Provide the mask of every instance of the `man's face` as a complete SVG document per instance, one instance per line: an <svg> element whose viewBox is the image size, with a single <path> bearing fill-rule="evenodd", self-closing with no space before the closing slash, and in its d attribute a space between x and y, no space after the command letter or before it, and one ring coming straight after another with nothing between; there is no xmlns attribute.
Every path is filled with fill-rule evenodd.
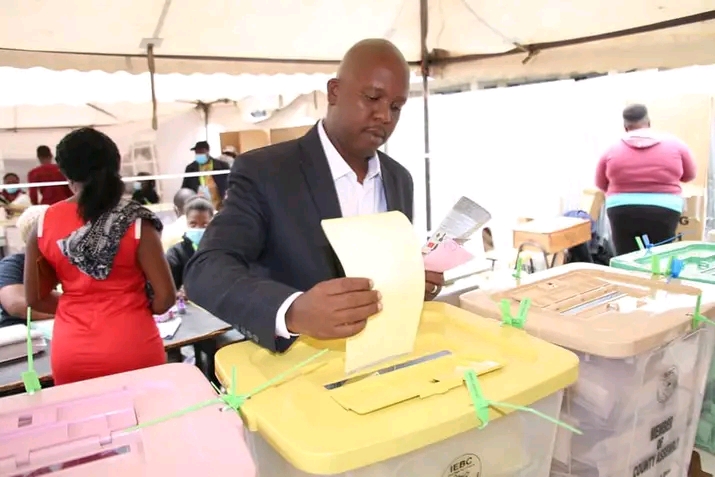
<svg viewBox="0 0 715 477"><path fill-rule="evenodd" d="M19 182L19 178L13 175L10 175L4 178L4 184L18 184Z"/></svg>
<svg viewBox="0 0 715 477"><path fill-rule="evenodd" d="M329 81L328 86L329 103L335 110L336 123L340 130L338 133L352 150L366 158L374 155L376 150L385 143L393 132L398 122L402 108L406 102L409 91L409 73L396 62L379 61L362 69L357 69L354 75Z"/></svg>
<svg viewBox="0 0 715 477"><path fill-rule="evenodd" d="M187 214L186 218L188 227L193 229L198 228L206 228L210 221L212 217L209 212L205 211L190 210Z"/></svg>
<svg viewBox="0 0 715 477"><path fill-rule="evenodd" d="M195 154L197 155L204 154L208 154L208 149L201 147L195 149Z"/></svg>

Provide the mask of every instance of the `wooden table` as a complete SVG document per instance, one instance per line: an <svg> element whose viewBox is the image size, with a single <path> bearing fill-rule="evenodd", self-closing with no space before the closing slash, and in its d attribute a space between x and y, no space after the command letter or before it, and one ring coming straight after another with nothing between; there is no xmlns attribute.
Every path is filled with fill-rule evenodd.
<svg viewBox="0 0 715 477"><path fill-rule="evenodd" d="M174 337L169 340L164 340L164 344L167 351L180 348L184 346L195 345L195 352L198 366L207 372L209 378L213 376L214 364L213 359L217 346L214 342L216 338L226 334L231 342L241 341L245 338L228 324L203 309L187 302L186 314L181 316L182 322ZM21 373L27 370L27 361L23 359L8 363L0 364L0 396L20 392L24 389L21 379ZM42 383L47 384L52 382L50 359L50 347L48 343L48 350L35 356L34 365Z"/></svg>
<svg viewBox="0 0 715 477"><path fill-rule="evenodd" d="M514 228L513 240L517 251L516 263L526 247L541 251L547 268L551 268L556 264L557 258L570 248L588 242L591 238L591 224L589 220L571 217L556 217L552 218L537 219L521 224ZM548 260L550 254L553 259Z"/></svg>

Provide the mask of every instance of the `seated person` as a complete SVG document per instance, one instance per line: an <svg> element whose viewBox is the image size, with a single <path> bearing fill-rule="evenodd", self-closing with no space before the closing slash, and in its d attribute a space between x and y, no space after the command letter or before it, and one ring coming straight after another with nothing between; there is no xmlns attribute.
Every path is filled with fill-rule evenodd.
<svg viewBox="0 0 715 477"><path fill-rule="evenodd" d="M0 327L26 323L26 317L27 303L25 297L24 274L25 253L17 253L6 257L0 260ZM26 243L30 231L34 229L40 218L45 212L48 207L47 205L30 206L19 218L16 225L19 231L22 242ZM54 315L33 311L32 320L52 319Z"/></svg>
<svg viewBox="0 0 715 477"><path fill-rule="evenodd" d="M175 194L173 199L174 205L174 210L178 219L167 225L162 232L162 245L165 252L172 246L182 241L184 233L187 227L185 212L185 206L188 201L197 196L197 193L190 189L182 188Z"/></svg>
<svg viewBox="0 0 715 477"><path fill-rule="evenodd" d="M15 184L19 184L20 182L19 176L15 173L9 172L3 176L3 184L7 185L0 193L0 202L5 209L8 218L18 215L32 205L29 195L24 192L23 190L13 186Z"/></svg>
<svg viewBox="0 0 715 477"><path fill-rule="evenodd" d="M188 201L185 207L185 213L187 228L183 236L182 241L172 246L166 253L166 257L170 266L176 289L179 290L183 284L183 276L186 265L193 255L209 222L213 219L214 211L213 205L207 199L197 196Z"/></svg>
<svg viewBox="0 0 715 477"><path fill-rule="evenodd" d="M155 180L145 180L141 181L138 181L133 184L134 191L131 199L143 205L159 204L160 199L156 191L156 184ZM139 177L147 177L151 175L146 172L140 172L136 175Z"/></svg>

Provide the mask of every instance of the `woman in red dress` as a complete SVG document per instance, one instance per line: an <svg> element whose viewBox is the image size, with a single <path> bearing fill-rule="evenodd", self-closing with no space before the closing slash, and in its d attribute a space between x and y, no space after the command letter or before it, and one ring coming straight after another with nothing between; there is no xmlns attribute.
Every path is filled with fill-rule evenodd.
<svg viewBox="0 0 715 477"><path fill-rule="evenodd" d="M69 133L57 146L57 163L69 182L75 196L51 206L27 241L25 272L25 286L28 305L37 310L55 315L51 358L53 378L57 385L163 364L166 359L163 345L152 315L164 313L174 304L176 292L160 240L161 223L153 213L135 202L122 199L124 185L119 175L120 155L116 144L105 134L90 128L82 128ZM58 297L48 291L47 263L53 269L64 292Z"/></svg>

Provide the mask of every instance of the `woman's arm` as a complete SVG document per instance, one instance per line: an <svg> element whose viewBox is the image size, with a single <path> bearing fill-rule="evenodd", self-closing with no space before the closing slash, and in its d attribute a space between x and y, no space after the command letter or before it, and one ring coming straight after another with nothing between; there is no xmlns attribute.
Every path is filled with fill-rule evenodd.
<svg viewBox="0 0 715 477"><path fill-rule="evenodd" d="M607 156L604 154L600 159L597 165L595 175L595 184L599 189L605 193L608 189L609 182L606 169L607 169Z"/></svg>
<svg viewBox="0 0 715 477"><path fill-rule="evenodd" d="M680 152L682 160L682 165L683 173L681 177L681 181L686 183L691 181L696 178L697 171L697 167L690 150L684 143L680 145Z"/></svg>
<svg viewBox="0 0 715 477"><path fill-rule="evenodd" d="M35 226L28 238L26 245L26 251L24 268L25 296L27 305L37 312L55 315L59 294L51 292L44 296L40 296L40 278L37 264L38 260L41 256L38 245L37 238L37 231Z"/></svg>
<svg viewBox="0 0 715 477"><path fill-rule="evenodd" d="M173 306L176 301L176 291L170 269L166 259L164 255L159 232L155 229L153 225L147 221L142 221L142 226L140 240L138 250L138 260L141 268L152 287L154 294L152 302L152 312L155 314L163 314Z"/></svg>

